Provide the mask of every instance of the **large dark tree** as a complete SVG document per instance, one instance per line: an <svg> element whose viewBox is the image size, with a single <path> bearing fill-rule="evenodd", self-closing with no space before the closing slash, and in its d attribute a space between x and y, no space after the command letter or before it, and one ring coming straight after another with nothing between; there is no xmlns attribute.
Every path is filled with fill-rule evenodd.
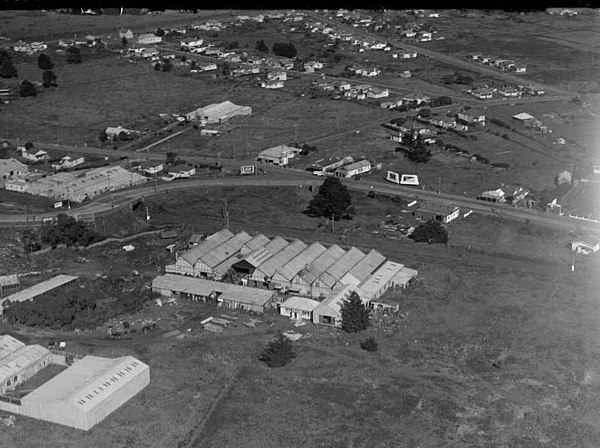
<svg viewBox="0 0 600 448"><path fill-rule="evenodd" d="M51 60L46 54L42 53L43 54L40 54L37 61L38 63L38 67L43 70L48 70L53 69L54 65Z"/></svg>
<svg viewBox="0 0 600 448"><path fill-rule="evenodd" d="M414 230L411 236L412 239L417 242L440 243L447 244L449 237L447 231L440 221L431 220L417 226Z"/></svg>
<svg viewBox="0 0 600 448"><path fill-rule="evenodd" d="M341 327L344 332L356 333L369 327L370 323L370 311L361 300L359 295L356 291L352 291L347 298L342 304L340 311L342 320Z"/></svg>
<svg viewBox="0 0 600 448"><path fill-rule="evenodd" d="M284 43L278 42L272 45L272 49L273 53L279 56L287 58L292 58L297 55L297 51L293 43Z"/></svg>
<svg viewBox="0 0 600 448"><path fill-rule="evenodd" d="M81 54L79 49L75 47L69 47L66 52L67 54L67 63L72 64L77 64L82 63L82 59Z"/></svg>
<svg viewBox="0 0 600 448"><path fill-rule="evenodd" d="M25 80L21 82L19 92L21 97L35 96L37 95L37 91L35 85L29 81Z"/></svg>
<svg viewBox="0 0 600 448"><path fill-rule="evenodd" d="M279 332L276 339L268 344L268 346L262 351L258 357L259 361L264 363L270 367L280 367L284 366L297 356L293 349L292 341L285 336L280 332Z"/></svg>
<svg viewBox="0 0 600 448"><path fill-rule="evenodd" d="M351 214L351 196L346 186L342 184L339 178L335 177L327 177L320 187L318 192L309 203L306 213L310 216L332 218L338 220Z"/></svg>
<svg viewBox="0 0 600 448"><path fill-rule="evenodd" d="M269 51L269 49L264 40L261 39L256 41L256 47L255 47L258 51L265 52L265 53Z"/></svg>
<svg viewBox="0 0 600 448"><path fill-rule="evenodd" d="M5 51L0 50L0 77L7 78L12 78L17 76L17 72L12 62L10 55Z"/></svg>
<svg viewBox="0 0 600 448"><path fill-rule="evenodd" d="M99 235L92 231L83 223L70 216L63 214L58 214L57 223L43 226L39 229L41 242L55 246L58 244L65 244L69 246L76 244L80 246L86 246L100 239Z"/></svg>
<svg viewBox="0 0 600 448"><path fill-rule="evenodd" d="M46 70L43 72L42 79L43 85L46 89L52 86L56 87L57 85L57 78L55 74L50 70Z"/></svg>

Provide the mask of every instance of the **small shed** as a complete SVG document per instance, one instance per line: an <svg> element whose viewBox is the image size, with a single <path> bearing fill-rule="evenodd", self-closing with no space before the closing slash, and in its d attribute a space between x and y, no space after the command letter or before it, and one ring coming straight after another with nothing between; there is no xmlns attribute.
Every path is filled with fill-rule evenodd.
<svg viewBox="0 0 600 448"><path fill-rule="evenodd" d="M318 306L320 302L308 298L295 296L287 299L280 306L280 315L289 317L292 319L301 319L312 320L313 310Z"/></svg>

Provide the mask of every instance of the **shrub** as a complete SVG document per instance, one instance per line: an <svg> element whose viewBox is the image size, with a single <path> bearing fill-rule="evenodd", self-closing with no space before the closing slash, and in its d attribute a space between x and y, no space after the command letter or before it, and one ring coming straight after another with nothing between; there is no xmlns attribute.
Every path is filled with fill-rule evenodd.
<svg viewBox="0 0 600 448"><path fill-rule="evenodd" d="M447 244L449 236L447 231L439 221L431 220L417 226L410 237L417 242L440 243Z"/></svg>
<svg viewBox="0 0 600 448"><path fill-rule="evenodd" d="M292 341L289 339L280 331L274 341L270 342L260 355L258 357L259 361L263 362L269 367L283 367L297 356L293 349Z"/></svg>
<svg viewBox="0 0 600 448"><path fill-rule="evenodd" d="M370 352L374 352L378 350L378 345L374 338L372 337L365 339L364 341L360 343L360 347L365 350Z"/></svg>

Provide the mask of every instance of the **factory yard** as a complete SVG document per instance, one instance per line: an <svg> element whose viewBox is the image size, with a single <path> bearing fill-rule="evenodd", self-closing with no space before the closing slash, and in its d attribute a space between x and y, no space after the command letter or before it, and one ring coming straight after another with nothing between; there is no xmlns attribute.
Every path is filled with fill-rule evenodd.
<svg viewBox="0 0 600 448"><path fill-rule="evenodd" d="M0 155L2 159L0 212L26 217L16 228L0 228L0 427L0 446L125 447L489 447L597 448L600 444L600 337L598 292L600 288L600 234L589 221L600 217L600 184L598 68L590 47L598 34L588 27L594 10L531 12L449 10L147 12L1 12L0 75L4 76L10 58L19 76L0 80ZM346 331L344 312L351 292L358 293L358 306L370 309L370 325L356 333ZM296 355L287 365L271 369L262 354L269 343L285 335ZM43 64L34 48L47 45L59 86L33 86L36 96L28 96L24 79L39 81ZM387 39L426 51L414 55ZM82 63L72 63L75 45L81 51ZM439 233L417 238L429 226ZM80 158L82 146L95 156Z"/></svg>

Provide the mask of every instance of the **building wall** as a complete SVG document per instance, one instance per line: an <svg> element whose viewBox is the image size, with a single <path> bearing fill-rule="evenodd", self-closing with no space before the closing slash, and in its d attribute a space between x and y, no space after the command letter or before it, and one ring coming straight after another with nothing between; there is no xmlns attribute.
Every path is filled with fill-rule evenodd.
<svg viewBox="0 0 600 448"><path fill-rule="evenodd" d="M116 389L96 406L92 407L86 412L76 404L72 404L68 401L54 402L44 402L42 403L30 401L25 396L22 400L22 414L29 417L79 429L88 430L99 423L149 385L150 379L149 367L146 366L128 381Z"/></svg>
<svg viewBox="0 0 600 448"><path fill-rule="evenodd" d="M186 260L180 257L176 260L176 263L172 265L167 265L165 269L166 273L172 273L181 275L185 275L197 277L201 274L195 270L193 266L189 264Z"/></svg>
<svg viewBox="0 0 600 448"><path fill-rule="evenodd" d="M15 374L13 378L10 378L10 385L8 385L6 381L0 384L0 394L4 394L8 390L13 390L19 385L25 382L32 377L37 373L52 363L52 356L49 351L47 354L41 357L32 363L28 365L20 371ZM16 377L16 382L14 378L14 377Z"/></svg>
<svg viewBox="0 0 600 448"><path fill-rule="evenodd" d="M280 315L296 319L299 318L310 320L312 320L312 312L308 311L300 310L292 308L287 308L282 305L280 308Z"/></svg>

